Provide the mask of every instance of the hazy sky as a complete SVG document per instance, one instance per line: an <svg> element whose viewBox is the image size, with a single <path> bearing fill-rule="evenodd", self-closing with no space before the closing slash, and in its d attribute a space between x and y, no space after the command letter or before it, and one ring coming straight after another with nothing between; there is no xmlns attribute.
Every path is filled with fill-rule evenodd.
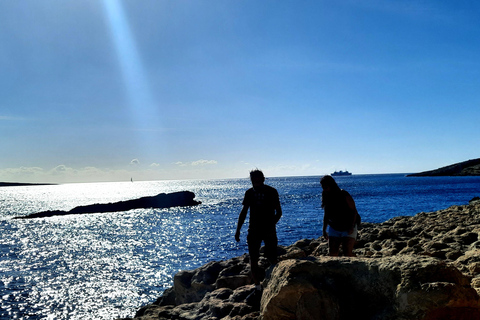
<svg viewBox="0 0 480 320"><path fill-rule="evenodd" d="M248 170L259 167L267 176L320 175L346 169L355 173L404 173L428 170L480 156L480 1L375 1L365 0L265 1L89 0L0 1L0 181L41 182L59 182L149 180L248 177Z"/></svg>

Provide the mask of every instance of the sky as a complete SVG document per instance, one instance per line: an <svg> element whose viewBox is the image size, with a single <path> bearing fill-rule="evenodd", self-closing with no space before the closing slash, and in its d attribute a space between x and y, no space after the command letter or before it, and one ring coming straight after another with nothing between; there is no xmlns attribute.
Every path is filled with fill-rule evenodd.
<svg viewBox="0 0 480 320"><path fill-rule="evenodd" d="M479 157L480 115L480 3L476 1L449 1L311 0L299 1L215 0L201 1L171 0L32 0L0 2L0 181L65 183L138 180L246 178L251 169L260 168L267 177L321 175L346 169L355 174L406 173L424 171Z"/></svg>

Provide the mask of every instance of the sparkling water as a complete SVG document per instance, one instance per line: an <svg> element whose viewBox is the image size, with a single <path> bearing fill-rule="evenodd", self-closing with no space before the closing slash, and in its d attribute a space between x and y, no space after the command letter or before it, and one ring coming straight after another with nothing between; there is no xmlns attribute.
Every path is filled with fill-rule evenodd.
<svg viewBox="0 0 480 320"><path fill-rule="evenodd" d="M234 235L244 193L250 186L248 179L230 179L226 180L202 180L75 184L0 188L0 319L113 319L119 317L133 316L138 308L154 301L172 284L174 274L181 270L196 268L210 261L227 259L247 252L246 239L247 225L243 226L240 244L234 241ZM408 177L396 175L355 175L335 178L340 186L351 194L364 221L381 222L398 215L413 215L419 212L443 209L456 204L465 204L475 196L480 196L480 177ZM321 199L320 177L282 177L267 179L266 183L276 188L279 192L284 215L277 225L279 244L289 245L302 238L317 238L321 236L323 212L320 207ZM120 201L184 190L192 191L202 204L198 206L166 209L138 209L125 212L73 215L23 220L15 220L11 218L45 210L69 210L77 206Z"/></svg>

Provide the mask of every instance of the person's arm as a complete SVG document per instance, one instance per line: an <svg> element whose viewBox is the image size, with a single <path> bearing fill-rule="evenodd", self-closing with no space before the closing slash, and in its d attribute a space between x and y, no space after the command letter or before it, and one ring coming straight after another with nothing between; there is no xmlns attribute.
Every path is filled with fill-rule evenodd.
<svg viewBox="0 0 480 320"><path fill-rule="evenodd" d="M279 201L275 209L276 212L275 217L275 223L279 223L278 222L282 216L282 211L281 206Z"/></svg>
<svg viewBox="0 0 480 320"><path fill-rule="evenodd" d="M240 240L240 232L242 225L243 225L247 215L248 211L248 206L244 205L241 211L238 219L237 228L235 235L235 239L238 243Z"/></svg>
<svg viewBox="0 0 480 320"><path fill-rule="evenodd" d="M329 236L328 238L327 228L328 222L326 210L324 214L323 225L323 230L322 230L324 238L328 241Z"/></svg>
<svg viewBox="0 0 480 320"><path fill-rule="evenodd" d="M349 230L349 234L353 233L353 231L355 227L357 216L358 214L355 203L352 197L348 194L347 193L346 200L349 208L353 214L353 220L351 226Z"/></svg>
<svg viewBox="0 0 480 320"><path fill-rule="evenodd" d="M274 200L273 204L275 208L275 216L274 218L275 224L278 223L278 222L282 216L282 210L280 202L279 197L278 191L275 189L273 189Z"/></svg>

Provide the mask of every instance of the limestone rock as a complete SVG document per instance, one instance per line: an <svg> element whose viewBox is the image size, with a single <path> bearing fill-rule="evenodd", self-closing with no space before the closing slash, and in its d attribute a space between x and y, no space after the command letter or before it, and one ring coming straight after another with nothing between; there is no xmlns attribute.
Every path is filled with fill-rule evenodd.
<svg viewBox="0 0 480 320"><path fill-rule="evenodd" d="M245 285L251 284L253 281L250 275L249 259L247 255L230 259L226 261L213 261L201 267L191 271L181 271L174 276L174 284L173 289L175 297L175 304L179 305L187 303L198 302L202 300L206 294L220 288L228 288L232 290Z"/></svg>
<svg viewBox="0 0 480 320"><path fill-rule="evenodd" d="M261 312L264 320L299 319L409 319L480 319L480 307L479 298L475 290L469 287L469 279L454 267L430 257L397 256L378 259L320 258L305 260L287 260L279 263L266 283L266 288L262 297ZM469 309L469 316L465 318L465 307Z"/></svg>
<svg viewBox="0 0 480 320"><path fill-rule="evenodd" d="M254 308L246 303L245 299L254 289L254 285L246 285L233 290L228 288L220 288L206 294L201 300L196 303L186 303L175 306L164 306L152 304L145 307L140 310L135 317L135 319L150 320L157 319L169 319L194 320L201 319L254 319L258 318L259 314Z"/></svg>

